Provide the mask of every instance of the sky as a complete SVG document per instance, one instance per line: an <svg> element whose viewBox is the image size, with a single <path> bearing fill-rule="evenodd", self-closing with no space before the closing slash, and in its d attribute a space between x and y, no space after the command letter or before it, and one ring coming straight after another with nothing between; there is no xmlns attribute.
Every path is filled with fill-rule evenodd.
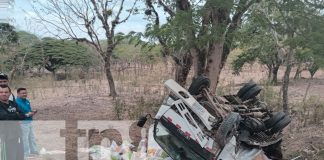
<svg viewBox="0 0 324 160"><path fill-rule="evenodd" d="M53 37L53 34L49 33L41 24L36 22L37 15L34 11L33 7L32 6L34 0L15 0L15 2L13 8L9 9L8 9L4 12L0 12L0 18L3 17L11 17L14 19L14 23L13 23L17 30L23 30L31 33L36 35L40 37ZM140 14L138 15L132 15L126 22L121 24L116 27L116 33L119 32L127 33L131 31L142 32L143 32L147 23L147 22L144 18L144 14ZM126 4L125 8L129 8L132 4L133 0L126 0ZM76 31L76 34L80 37L86 37L86 34L85 34L80 31ZM55 32L57 28L51 27L49 24L48 27L51 31ZM162 11L158 11L161 13L162 17L162 23L165 23L165 18L163 13L162 15ZM137 5L141 8L145 7L142 3L141 5ZM123 12L126 14L122 14L121 17L125 17L127 13ZM50 19L54 17L48 16L46 16ZM101 39L105 38L102 34ZM40 1L47 1L45 0L37 0ZM98 24L98 28L100 28L99 26Z"/></svg>

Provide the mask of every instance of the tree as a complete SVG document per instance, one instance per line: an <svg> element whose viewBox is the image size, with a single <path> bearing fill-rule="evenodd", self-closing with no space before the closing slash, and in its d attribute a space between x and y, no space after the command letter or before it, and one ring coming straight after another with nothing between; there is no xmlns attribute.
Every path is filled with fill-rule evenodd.
<svg viewBox="0 0 324 160"><path fill-rule="evenodd" d="M313 58L309 57L313 55L307 50L302 51L296 52L295 59L296 59L296 63L297 67L294 78L295 80L300 78L301 76L301 74L303 70L307 70L308 66L312 63L311 61L312 59Z"/></svg>
<svg viewBox="0 0 324 160"><path fill-rule="evenodd" d="M111 57L116 46L121 41L122 34L115 34L115 30L118 25L127 21L131 14L136 11L135 7L137 0L133 1L133 5L128 9L123 9L126 5L124 0L59 0L46 0L46 3L36 2L39 3L33 7L40 21L45 26L49 25L59 31L58 33L53 33L53 31L47 27L48 31L54 35L63 39L63 35L70 39L85 43L95 48L104 62L104 67L110 90L110 95L115 98L117 94L111 70ZM104 35L107 40L105 49L100 43L100 35ZM121 16L122 12L126 12L128 14L123 19ZM82 35L79 33L85 33Z"/></svg>
<svg viewBox="0 0 324 160"><path fill-rule="evenodd" d="M231 50L234 36L235 33L240 26L243 16L253 4L259 1L257 0L234 0L230 1L226 0L206 0L202 1L194 0L192 1L186 0L166 1L158 0L146 0L147 9L145 13L148 17L149 21L146 32L144 36L154 41L158 41L162 48L163 55L171 55L178 66L178 81L180 84L184 84L192 64L195 72L195 76L202 75L206 75L212 80L211 91L215 93L221 71ZM167 24L161 24L160 20L160 16L157 10L156 6L162 7L167 14Z"/></svg>
<svg viewBox="0 0 324 160"><path fill-rule="evenodd" d="M18 35L16 31L15 30L14 26L11 25L7 23L0 23L0 53L2 56L0 66L0 70L4 70L4 66L2 64L8 60L8 56L15 52L15 49L18 44Z"/></svg>
<svg viewBox="0 0 324 160"><path fill-rule="evenodd" d="M289 112L288 99L288 93L290 78L291 69L295 63L294 59L296 54L300 49L305 47L304 44L307 41L310 29L309 24L312 23L313 19L318 17L319 10L323 7L323 2L317 3L317 1L304 1L300 0L292 1L273 0L262 3L268 7L263 6L261 10L267 18L269 23L269 27L272 34L276 43L278 49L284 56L285 64L284 62L286 68L283 79L282 91L283 95L283 109L285 112Z"/></svg>
<svg viewBox="0 0 324 160"><path fill-rule="evenodd" d="M39 38L35 35L24 31L18 31L17 33L19 37L17 51L13 54L9 60L10 67L11 73L10 79L13 79L17 71L21 70L22 71L23 71L25 64L25 60L26 56L30 53L31 48L35 43L39 42ZM25 52L22 53L21 51L23 48Z"/></svg>
<svg viewBox="0 0 324 160"><path fill-rule="evenodd" d="M19 56L15 59L24 59L24 69L43 68L51 72L55 75L56 71L59 69L63 69L71 67L80 67L86 69L95 64L95 58L91 52L85 47L81 45L76 43L75 41L67 40L64 41L53 38L43 38L40 42L34 43L31 47L23 48L19 51Z"/></svg>
<svg viewBox="0 0 324 160"><path fill-rule="evenodd" d="M1 35L1 40L0 51L2 55L3 53L3 58L1 58L1 63L0 67L1 71L3 69L9 71L9 77L11 80L15 78L14 77L16 72L19 68L20 67L24 65L24 61L22 58L22 61L17 61L16 56L17 58L17 52L20 48L32 43L35 38L35 35L27 37L29 36L26 35L32 35L28 33L20 31L16 32L14 27L9 24L5 23L1 23L0 25Z"/></svg>
<svg viewBox="0 0 324 160"><path fill-rule="evenodd" d="M276 43L273 38L267 27L265 17L256 13L250 15L248 22L245 23L236 36L236 40L239 45L237 46L242 49L243 53L238 56L232 63L232 67L235 74L239 74L242 68L245 63L252 63L258 60L261 64L266 66L268 70L268 80L272 82L273 84L277 84L277 76L279 68L283 62L283 58L277 50Z"/></svg>
<svg viewBox="0 0 324 160"><path fill-rule="evenodd" d="M304 50L306 50L309 56L309 65L307 66L307 70L311 73L311 79L319 69L320 68L324 68L324 47L323 45L324 41L324 37L321 35L324 31L324 15L321 11L323 10L316 10L318 11L316 17L312 18L306 33L308 35L306 36L305 37L305 42L303 46ZM321 6L318 8L324 8L324 1Z"/></svg>
<svg viewBox="0 0 324 160"><path fill-rule="evenodd" d="M280 65L284 65L286 68L283 79L282 92L283 90L283 110L288 113L288 96L289 78L292 67L296 64L296 60L300 59L301 60L306 59L310 60L309 55L307 56L305 50L313 50L311 46L318 46L319 42L311 41L309 40L312 39L311 33L315 31L318 32L319 30L312 27L314 23L312 21L319 18L318 16L319 10L324 4L319 4L315 1L304 1L298 0L294 1L276 0L271 0L269 1L263 1L251 9L251 13L248 18L243 29L243 34L238 34L242 38L238 38L240 44L246 50L235 63L234 68L238 69L245 63L243 62L254 61L257 57L262 61L265 52L267 56L266 64L270 64L275 67L267 67L272 71L274 76L276 74ZM313 69L317 69L315 65ZM276 79L273 80L275 83Z"/></svg>
<svg viewBox="0 0 324 160"><path fill-rule="evenodd" d="M40 40L37 36L31 33L24 31L18 31L17 33L19 37L18 42L20 47L22 47L31 46L37 42L41 41Z"/></svg>
<svg viewBox="0 0 324 160"><path fill-rule="evenodd" d="M301 76L302 71L306 70L310 72L311 78L311 80L320 67L318 66L323 62L320 62L321 60L323 61L323 57L316 56L311 49L308 48L298 49L295 55L296 63L297 67L294 79L299 79ZM317 57L316 59L314 58Z"/></svg>
<svg viewBox="0 0 324 160"><path fill-rule="evenodd" d="M11 25L7 23L0 23L0 53L4 53L10 47L14 44L17 44L18 40L18 35L16 31L15 30L14 26Z"/></svg>

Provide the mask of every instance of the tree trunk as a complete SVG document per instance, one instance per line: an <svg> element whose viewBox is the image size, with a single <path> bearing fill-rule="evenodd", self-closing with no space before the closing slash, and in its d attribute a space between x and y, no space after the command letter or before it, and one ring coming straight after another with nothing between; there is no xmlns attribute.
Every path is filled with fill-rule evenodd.
<svg viewBox="0 0 324 160"><path fill-rule="evenodd" d="M106 77L108 81L110 93L110 96L112 96L114 100L116 98L117 94L115 87L115 86L111 70L110 57L108 56L104 59L105 63L105 65L104 63Z"/></svg>
<svg viewBox="0 0 324 160"><path fill-rule="evenodd" d="M288 54L287 56L287 60L286 69L284 74L282 90L283 92L283 110L286 114L287 113L289 112L289 108L288 104L289 102L288 98L289 82L290 79L289 78L291 72L292 66L292 61L291 63L292 56L292 52L290 49L287 54Z"/></svg>
<svg viewBox="0 0 324 160"><path fill-rule="evenodd" d="M295 80L300 78L301 72L301 64L298 64L294 78Z"/></svg>
<svg viewBox="0 0 324 160"><path fill-rule="evenodd" d="M192 58L192 62L194 71L194 75L195 77L205 74L206 63L205 61L206 57L203 55L206 55L206 53L203 53L198 50L194 48L192 48L191 50L190 48L190 53Z"/></svg>
<svg viewBox="0 0 324 160"><path fill-rule="evenodd" d="M192 65L193 61L192 63L192 58L190 54L191 53L186 53L182 58L182 62L178 63L176 63L176 66L175 79L181 86L185 86L186 82L186 80L190 71L190 69Z"/></svg>
<svg viewBox="0 0 324 160"><path fill-rule="evenodd" d="M277 79L278 75L279 66L275 66L272 70L272 82L271 80L272 84L276 85L278 82L278 77Z"/></svg>
<svg viewBox="0 0 324 160"><path fill-rule="evenodd" d="M193 58L193 65L194 77L197 76L199 71L198 72L199 68L199 61L198 54L195 49L190 49L190 52Z"/></svg>
<svg viewBox="0 0 324 160"><path fill-rule="evenodd" d="M313 66L307 70L310 72L311 78L312 80L314 76L319 69L320 68L316 65L314 66Z"/></svg>
<svg viewBox="0 0 324 160"><path fill-rule="evenodd" d="M317 71L309 73L311 74L311 79L313 79L316 72Z"/></svg>
<svg viewBox="0 0 324 160"><path fill-rule="evenodd" d="M211 82L211 86L210 89L212 93L216 93L216 89L219 81L220 75L222 68L225 65L222 65L223 47L223 43L216 43L212 46L208 59L206 71L207 77L209 77Z"/></svg>
<svg viewBox="0 0 324 160"><path fill-rule="evenodd" d="M14 66L12 70L10 72L9 79L11 82L14 78L15 74L17 70L17 66Z"/></svg>
<svg viewBox="0 0 324 160"><path fill-rule="evenodd" d="M268 70L268 80L270 83L272 76L273 72L272 74L273 70L272 66L267 66Z"/></svg>

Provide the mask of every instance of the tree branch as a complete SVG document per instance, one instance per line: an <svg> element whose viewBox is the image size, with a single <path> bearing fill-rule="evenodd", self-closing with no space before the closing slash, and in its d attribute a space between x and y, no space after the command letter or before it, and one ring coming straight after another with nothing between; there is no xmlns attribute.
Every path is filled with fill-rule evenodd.
<svg viewBox="0 0 324 160"><path fill-rule="evenodd" d="M100 13L97 5L95 1L96 0L90 0L93 5L95 11L98 17L101 21L105 30L106 30L106 36L109 36L108 32L110 29L108 22L108 18L107 13L106 13L102 15ZM107 10L103 11L103 12L107 12L105 11Z"/></svg>
<svg viewBox="0 0 324 160"><path fill-rule="evenodd" d="M166 12L172 17L176 16L174 15L176 14L172 11L173 10L169 8L162 0L158 0L159 5L161 5Z"/></svg>
<svg viewBox="0 0 324 160"><path fill-rule="evenodd" d="M135 1L131 9L130 10L128 15L122 20L117 22L117 24L123 23L127 21L132 13L133 13L133 11L138 0L135 0Z"/></svg>
<svg viewBox="0 0 324 160"><path fill-rule="evenodd" d="M225 44L224 42L222 61L224 64L230 52L232 43L234 38L234 33L237 29L242 20L242 17L247 10L254 4L259 2L261 0L249 0L251 1L245 0L241 0L238 5L238 7L234 14L232 19L229 25L228 29L225 34ZM222 65L224 65L223 63Z"/></svg>
<svg viewBox="0 0 324 160"><path fill-rule="evenodd" d="M155 24L156 26L160 26L159 14L157 12L151 1L150 2L146 2L146 4L153 12L155 16Z"/></svg>
<svg viewBox="0 0 324 160"><path fill-rule="evenodd" d="M249 0L251 1L245 0L241 0L239 3L238 8L234 14L232 19L231 24L232 29L236 29L241 21L243 14L255 3L259 1L260 0Z"/></svg>

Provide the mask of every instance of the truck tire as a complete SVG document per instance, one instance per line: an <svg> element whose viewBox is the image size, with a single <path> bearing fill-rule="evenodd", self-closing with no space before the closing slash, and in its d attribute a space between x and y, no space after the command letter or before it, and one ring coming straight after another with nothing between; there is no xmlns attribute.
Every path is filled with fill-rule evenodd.
<svg viewBox="0 0 324 160"><path fill-rule="evenodd" d="M240 129L247 130L252 134L253 133L264 131L266 128L263 122L255 118L251 117L248 117L246 118L240 122Z"/></svg>
<svg viewBox="0 0 324 160"><path fill-rule="evenodd" d="M230 140L233 136L239 124L240 120L240 116L238 113L232 112L228 115L227 115L219 127L216 133L215 141L219 144L222 149Z"/></svg>
<svg viewBox="0 0 324 160"><path fill-rule="evenodd" d="M239 98L243 101L243 102L247 100L251 99L255 97L261 92L262 88L258 86L254 86L254 87L250 89Z"/></svg>
<svg viewBox="0 0 324 160"><path fill-rule="evenodd" d="M210 83L211 83L208 77L204 76L200 76L196 78L192 81L192 82L188 90L188 92L192 95L197 95L201 93L199 92L201 92L203 88L208 88L210 87Z"/></svg>
<svg viewBox="0 0 324 160"><path fill-rule="evenodd" d="M264 123L267 128L271 128L272 127L282 119L284 118L286 114L283 112L279 112L275 114L270 118L264 121Z"/></svg>
<svg viewBox="0 0 324 160"><path fill-rule="evenodd" d="M291 121L291 119L288 115L284 115L286 116L282 119L271 128L270 132L273 134L278 133L278 132L283 130Z"/></svg>
<svg viewBox="0 0 324 160"><path fill-rule="evenodd" d="M242 95L252 88L258 85L252 80L251 80L247 83L238 91L237 96L241 98Z"/></svg>

